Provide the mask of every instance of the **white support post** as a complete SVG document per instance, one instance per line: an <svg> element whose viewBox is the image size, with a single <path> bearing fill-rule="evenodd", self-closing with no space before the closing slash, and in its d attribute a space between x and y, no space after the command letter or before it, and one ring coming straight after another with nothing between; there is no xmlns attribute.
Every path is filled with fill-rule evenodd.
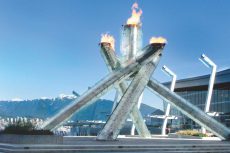
<svg viewBox="0 0 230 153"><path fill-rule="evenodd" d="M170 90L173 91L174 91L176 81L176 77L177 77L175 73L170 70L169 68L164 65L162 68L162 71L166 73L168 76L172 77L171 85L170 86ZM170 111L170 107L171 107L169 103L168 103L165 111L165 115L162 128L162 135L166 135L166 131L168 119Z"/></svg>
<svg viewBox="0 0 230 153"><path fill-rule="evenodd" d="M212 68L212 71L210 76L208 89L206 98L206 102L204 110L206 114L207 113L211 110L210 109L212 95L215 79L217 67L215 63L204 54L202 54L199 60L203 63L209 68ZM206 132L206 130L203 126L202 128L202 133L205 134Z"/></svg>

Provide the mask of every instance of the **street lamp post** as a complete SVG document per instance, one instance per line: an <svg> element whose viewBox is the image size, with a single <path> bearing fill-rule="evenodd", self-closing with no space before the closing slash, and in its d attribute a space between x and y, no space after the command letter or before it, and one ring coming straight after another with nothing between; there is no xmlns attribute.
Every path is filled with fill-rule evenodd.
<svg viewBox="0 0 230 153"><path fill-rule="evenodd" d="M170 86L170 90L173 91L174 91L176 81L176 77L177 77L175 73L170 70L169 68L164 65L162 68L162 71L166 73L166 74L172 78L171 84ZM169 103L168 103L166 107L164 120L163 122L162 131L162 135L166 135L166 131L167 123L170 111L170 107L171 107Z"/></svg>
<svg viewBox="0 0 230 153"><path fill-rule="evenodd" d="M203 53L199 59L201 62L209 68L212 68L212 70L209 81L209 85L207 94L205 107L204 109L205 113L208 113L210 110L211 99L213 90L213 88L215 80L216 73L217 67L217 65L210 59L204 54ZM206 130L203 126L202 129L202 133L206 133Z"/></svg>

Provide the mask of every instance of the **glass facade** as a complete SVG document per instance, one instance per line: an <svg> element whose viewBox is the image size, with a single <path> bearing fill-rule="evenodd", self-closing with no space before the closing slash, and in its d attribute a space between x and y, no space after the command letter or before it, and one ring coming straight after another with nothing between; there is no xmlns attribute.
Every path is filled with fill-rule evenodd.
<svg viewBox="0 0 230 153"><path fill-rule="evenodd" d="M216 112L220 115L218 116L213 116L214 118L229 127L230 127L230 86L224 86L220 87L214 88L212 95L210 110L210 112ZM206 99L207 94L207 90L197 90L194 86L194 89L185 90L176 92L177 93L184 98L201 109L204 110ZM198 125L193 121L184 115L179 111L176 109L172 107L170 114L177 116L179 118L176 120L172 120L172 128L176 130L179 129L198 129L201 127Z"/></svg>

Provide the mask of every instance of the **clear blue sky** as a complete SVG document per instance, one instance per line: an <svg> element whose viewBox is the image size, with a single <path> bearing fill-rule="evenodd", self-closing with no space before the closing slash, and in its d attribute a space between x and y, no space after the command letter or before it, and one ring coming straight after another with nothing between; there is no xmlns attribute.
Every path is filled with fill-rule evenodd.
<svg viewBox="0 0 230 153"><path fill-rule="evenodd" d="M119 53L119 38L121 26L131 16L131 7L134 1L130 0L115 0L111 1L107 0L37 0L0 0L0 99L10 99L18 97L25 99L30 99L42 97L55 97L62 93L70 94L73 89L82 93L108 73L107 69L99 52L98 44L102 33L108 32L115 36L117 52ZM147 44L151 36L163 36L168 39L168 43L164 51L163 57L154 75L154 77L161 81L169 81L169 78L159 69L163 65L167 65L177 74L179 79L199 75L208 74L210 70L203 65L198 59L201 53L204 53L217 63L219 70L230 66L230 1L228 0L192 0L188 1L178 0L139 0L138 2L143 11L142 17L144 44ZM152 95L148 91L145 95L144 102L161 108L160 104L156 104Z"/></svg>

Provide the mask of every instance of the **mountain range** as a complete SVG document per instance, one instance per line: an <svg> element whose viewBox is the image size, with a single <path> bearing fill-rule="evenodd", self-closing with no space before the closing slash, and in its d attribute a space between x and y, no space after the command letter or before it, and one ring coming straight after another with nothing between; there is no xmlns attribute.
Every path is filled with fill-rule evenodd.
<svg viewBox="0 0 230 153"><path fill-rule="evenodd" d="M75 100L78 97L71 95L62 95L58 97L50 99L48 98L43 98L31 100L23 100L19 99L9 100L4 100L0 101L0 117L5 118L10 117L14 118L17 117L38 118L42 119L46 119L51 117L57 113L66 106ZM72 116L71 120L75 121L78 120L100 120L105 121L110 114L113 105L113 101L104 99L100 99L95 102L80 111L76 113ZM141 104L140 111L143 116L153 113L156 109L145 104Z"/></svg>

